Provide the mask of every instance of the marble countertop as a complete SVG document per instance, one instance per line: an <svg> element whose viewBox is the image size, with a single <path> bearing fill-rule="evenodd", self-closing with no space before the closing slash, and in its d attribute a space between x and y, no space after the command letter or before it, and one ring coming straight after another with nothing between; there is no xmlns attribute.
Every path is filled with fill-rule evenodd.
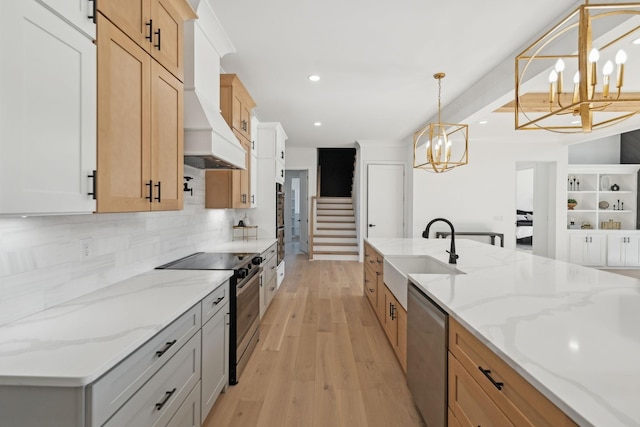
<svg viewBox="0 0 640 427"><path fill-rule="evenodd" d="M581 426L640 426L640 280L464 239L456 239L456 252L460 255L456 268L466 274L425 274L409 275L409 279L437 302L441 307L462 324ZM450 240L436 239L393 239L375 238L366 240L383 255L429 255L447 264Z"/></svg>
<svg viewBox="0 0 640 427"><path fill-rule="evenodd" d="M261 253L277 242L276 238L263 238L261 239L238 240L218 243L206 249L205 251L212 252L220 252L224 251L235 252L250 252Z"/></svg>
<svg viewBox="0 0 640 427"><path fill-rule="evenodd" d="M226 281L233 273L228 271L152 270L15 322L0 327L0 385L62 386L66 387L85 386L105 373L136 349Z"/></svg>

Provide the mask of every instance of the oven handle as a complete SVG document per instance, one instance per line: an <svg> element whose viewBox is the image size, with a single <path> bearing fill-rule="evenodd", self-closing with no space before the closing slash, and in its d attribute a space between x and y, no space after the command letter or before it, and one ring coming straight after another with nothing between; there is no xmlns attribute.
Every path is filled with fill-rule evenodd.
<svg viewBox="0 0 640 427"><path fill-rule="evenodd" d="M249 285L258 280L259 280L261 272L262 272L262 268L260 267L256 273L248 280L247 280L241 285L236 287L238 296L245 292L250 286Z"/></svg>

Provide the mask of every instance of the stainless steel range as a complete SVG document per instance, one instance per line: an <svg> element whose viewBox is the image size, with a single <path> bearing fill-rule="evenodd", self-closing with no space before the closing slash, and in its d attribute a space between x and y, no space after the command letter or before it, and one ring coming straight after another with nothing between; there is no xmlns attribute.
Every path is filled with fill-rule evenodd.
<svg viewBox="0 0 640 427"><path fill-rule="evenodd" d="M235 385L259 339L259 294L261 265L262 259L257 253L221 253L199 252L158 267L158 269L209 270L233 270L233 275L230 280L230 319L229 384Z"/></svg>

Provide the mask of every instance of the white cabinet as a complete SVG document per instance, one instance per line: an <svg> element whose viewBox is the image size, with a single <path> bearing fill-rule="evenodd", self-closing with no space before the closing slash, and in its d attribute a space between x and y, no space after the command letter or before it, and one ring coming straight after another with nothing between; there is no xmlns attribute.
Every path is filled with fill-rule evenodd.
<svg viewBox="0 0 640 427"><path fill-rule="evenodd" d="M92 213L95 209L95 201L91 195L95 181L91 178L96 168L96 48L91 39L36 0L0 1L0 152L0 215L82 213ZM61 4L74 2L60 0L51 3Z"/></svg>
<svg viewBox="0 0 640 427"><path fill-rule="evenodd" d="M202 391L201 414L201 420L204 421L219 395L226 387L228 383L229 365L229 319L228 282L208 297L202 301L203 319L202 336L202 379L201 387ZM212 315L208 322L205 311L209 311Z"/></svg>
<svg viewBox="0 0 640 427"><path fill-rule="evenodd" d="M591 234L579 233L569 235L569 262L587 266L604 266L606 262L606 234L590 233Z"/></svg>
<svg viewBox="0 0 640 427"><path fill-rule="evenodd" d="M275 182L284 184L285 178L285 143L287 136L280 123L276 122L271 122L267 123L260 123L258 126L258 138L259 142L258 149L258 157L261 159L269 159L274 162L275 170Z"/></svg>
<svg viewBox="0 0 640 427"><path fill-rule="evenodd" d="M79 30L86 34L88 37L95 38L96 34L95 16L96 12L96 0L37 0L52 9L64 19Z"/></svg>
<svg viewBox="0 0 640 427"><path fill-rule="evenodd" d="M250 183L250 208L256 208L258 204L259 173L258 150L259 141L257 140L258 136L258 121L255 116L251 116L251 158Z"/></svg>
<svg viewBox="0 0 640 427"><path fill-rule="evenodd" d="M277 289L277 264L276 266L277 259L276 255L277 249L277 244L275 243L261 254L262 260L262 266L260 294L260 319L264 315L274 296Z"/></svg>
<svg viewBox="0 0 640 427"><path fill-rule="evenodd" d="M607 241L607 265L611 267L640 267L640 235L636 234L617 234L615 235L609 235Z"/></svg>

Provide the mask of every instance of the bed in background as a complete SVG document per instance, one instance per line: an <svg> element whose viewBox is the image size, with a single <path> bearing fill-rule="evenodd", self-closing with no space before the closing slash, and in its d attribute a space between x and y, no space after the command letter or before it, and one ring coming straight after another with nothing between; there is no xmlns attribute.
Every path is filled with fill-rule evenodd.
<svg viewBox="0 0 640 427"><path fill-rule="evenodd" d="M518 244L532 245L533 231L533 211L518 210L516 212L516 239Z"/></svg>

